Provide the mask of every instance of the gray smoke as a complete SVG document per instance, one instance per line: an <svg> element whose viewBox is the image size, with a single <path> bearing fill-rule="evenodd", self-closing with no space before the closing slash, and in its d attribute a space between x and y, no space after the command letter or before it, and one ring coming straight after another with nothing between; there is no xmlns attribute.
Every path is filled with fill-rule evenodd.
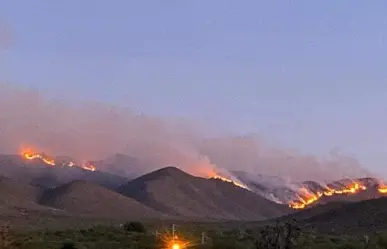
<svg viewBox="0 0 387 249"><path fill-rule="evenodd" d="M202 153L208 155L213 163L229 169L237 169L242 168L246 171L257 174L269 176L281 176L282 183L290 184L295 181L312 180L323 182L327 180L336 180L347 177L352 178L368 176L373 174L362 167L356 159L332 152L328 157L319 157L311 155L303 155L294 151L288 151L279 149L271 148L260 142L259 139L253 136L245 136L243 137L230 137L205 140L200 148Z"/></svg>
<svg viewBox="0 0 387 249"><path fill-rule="evenodd" d="M177 166L193 174L204 176L209 176L221 169L247 171L257 174L280 176L286 179L297 180L328 180L343 176L359 177L370 173L361 167L355 159L337 156L323 159L312 156L270 148L261 143L257 138L251 136L241 137L225 136L211 139L198 129L192 127L183 122L179 122L137 114L129 110L102 104L94 104L80 105L52 100L37 92L21 89L12 85L1 84L0 89L0 153L17 154L21 149L29 147L49 155L62 156L70 156L79 162L87 160L100 160L115 154L120 153L130 156L141 162L139 172L149 171L162 167L173 165ZM110 166L102 166L99 170L110 171Z"/></svg>

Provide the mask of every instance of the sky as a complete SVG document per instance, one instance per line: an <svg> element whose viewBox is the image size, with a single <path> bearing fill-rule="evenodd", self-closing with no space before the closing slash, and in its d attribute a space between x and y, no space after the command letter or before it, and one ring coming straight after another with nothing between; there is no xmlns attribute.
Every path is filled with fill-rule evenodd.
<svg viewBox="0 0 387 249"><path fill-rule="evenodd" d="M255 133L270 143L312 154L325 154L332 150L337 150L357 158L367 167L387 176L387 141L385 137L387 125L387 51L386 47L387 29L386 1L381 1L238 1L185 1L77 0L57 1L43 0L35 1L7 0L0 2L0 36L10 41L0 46L0 80L40 91L49 97L75 101L98 101L131 108L138 112L157 116L182 117L206 124L217 129L239 134Z"/></svg>

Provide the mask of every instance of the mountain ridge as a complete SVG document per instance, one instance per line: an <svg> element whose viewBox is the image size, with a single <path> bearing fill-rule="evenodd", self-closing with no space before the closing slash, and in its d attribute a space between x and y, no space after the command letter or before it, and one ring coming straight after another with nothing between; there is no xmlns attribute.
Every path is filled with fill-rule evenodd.
<svg viewBox="0 0 387 249"><path fill-rule="evenodd" d="M175 167L167 167L152 172L130 181L117 189L117 192L133 198L146 205L157 210L173 215L177 215L190 217L222 219L262 219L276 215L282 212L290 212L287 206L277 204L261 197L248 190L236 186L230 183L214 179L207 179L193 176ZM261 207L268 204L269 208Z"/></svg>
<svg viewBox="0 0 387 249"><path fill-rule="evenodd" d="M63 210L67 212L79 215L86 215L100 217L108 217L112 218L116 217L129 218L162 218L163 214L149 208L134 200L119 194L102 186L87 181L77 180L53 189L47 190L44 192L39 202L41 204Z"/></svg>

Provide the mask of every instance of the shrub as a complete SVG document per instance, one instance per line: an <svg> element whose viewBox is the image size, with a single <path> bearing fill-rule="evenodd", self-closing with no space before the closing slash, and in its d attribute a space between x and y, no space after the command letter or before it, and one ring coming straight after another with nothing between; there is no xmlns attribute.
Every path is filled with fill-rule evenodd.
<svg viewBox="0 0 387 249"><path fill-rule="evenodd" d="M387 240L386 236L380 235L377 238L377 242L376 242L378 247L383 249L387 249Z"/></svg>
<svg viewBox="0 0 387 249"><path fill-rule="evenodd" d="M129 222L124 224L124 228L126 231L133 232L142 233L146 233L146 230L144 225L140 222Z"/></svg>
<svg viewBox="0 0 387 249"><path fill-rule="evenodd" d="M363 246L358 243L351 243L347 242L349 243L345 243L336 247L339 249L360 249L365 247Z"/></svg>
<svg viewBox="0 0 387 249"><path fill-rule="evenodd" d="M62 249L76 249L75 243L71 241L67 241L65 242L64 242L61 248Z"/></svg>
<svg viewBox="0 0 387 249"><path fill-rule="evenodd" d="M214 242L213 243L212 248L215 249L237 249L238 247L235 239L216 239L212 241Z"/></svg>

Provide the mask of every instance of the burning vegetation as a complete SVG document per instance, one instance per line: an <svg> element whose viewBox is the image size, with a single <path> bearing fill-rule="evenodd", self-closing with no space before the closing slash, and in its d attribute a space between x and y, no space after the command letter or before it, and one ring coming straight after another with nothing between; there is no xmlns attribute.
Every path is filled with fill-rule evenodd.
<svg viewBox="0 0 387 249"><path fill-rule="evenodd" d="M29 150L28 151L22 152L22 156L26 159L30 160L34 160L38 159L42 161L46 164L51 166L55 166L55 160L47 157L43 154L38 154L33 152Z"/></svg>
<svg viewBox="0 0 387 249"><path fill-rule="evenodd" d="M49 166L57 166L59 165L69 167L77 167L90 171L94 171L97 169L96 168L93 164L89 163L85 163L81 165L78 165L71 161L59 163L53 158L48 156L44 153L38 153L30 149L29 149L21 151L21 155L22 157L27 160L39 160L45 164Z"/></svg>
<svg viewBox="0 0 387 249"><path fill-rule="evenodd" d="M342 188L325 186L323 191L314 192L304 187L300 188L298 192L297 199L290 202L289 207L296 209L303 209L309 207L320 199L325 196L344 195L349 195L358 194L359 192L367 190L367 186L358 182L352 181L352 183L342 187ZM387 194L387 186L379 183L377 189L380 194Z"/></svg>
<svg viewBox="0 0 387 249"><path fill-rule="evenodd" d="M239 182L234 181L228 178L218 175L213 175L215 176L211 176L210 179L215 179L230 183L238 187L243 188L249 190L249 188L245 185Z"/></svg>
<svg viewBox="0 0 387 249"><path fill-rule="evenodd" d="M293 209L304 209L314 204L318 201L323 197L327 197L339 195L354 195L366 190L367 190L367 186L358 181L350 180L351 182L341 186L334 186L333 184L322 186L322 189L318 191L314 191L304 186L297 190L297 194L295 199L287 203L288 206ZM217 179L251 191L251 189L246 185L216 173L214 173L208 178L213 179ZM377 185L377 190L379 194L387 194L387 185L379 182Z"/></svg>
<svg viewBox="0 0 387 249"><path fill-rule="evenodd" d="M221 169L212 164L201 164L200 166L196 166L191 168L192 169L188 171L193 175L209 179L217 180L229 183L234 185L235 186L245 189L250 190L248 186L240 181L231 176L231 175L227 170Z"/></svg>
<svg viewBox="0 0 387 249"><path fill-rule="evenodd" d="M367 186L357 181L350 180L352 181L345 185L340 186L328 185L323 186L319 191L314 191L304 186L297 190L297 195L293 200L287 203L291 209L304 209L312 205L325 196L326 197L338 195L351 195L358 194L359 192L367 190ZM48 166L77 167L90 171L96 171L96 167L90 162L79 164L69 160L65 162L59 160L57 161L54 157L48 156L44 153L38 153L30 149L28 149L21 152L22 157L27 160L39 160ZM249 187L241 182L230 177L226 177L225 174L216 173L213 169L210 173L206 172L207 178L214 179L229 183L241 188L252 191ZM387 194L387 185L379 182L377 186L377 190L379 194Z"/></svg>

